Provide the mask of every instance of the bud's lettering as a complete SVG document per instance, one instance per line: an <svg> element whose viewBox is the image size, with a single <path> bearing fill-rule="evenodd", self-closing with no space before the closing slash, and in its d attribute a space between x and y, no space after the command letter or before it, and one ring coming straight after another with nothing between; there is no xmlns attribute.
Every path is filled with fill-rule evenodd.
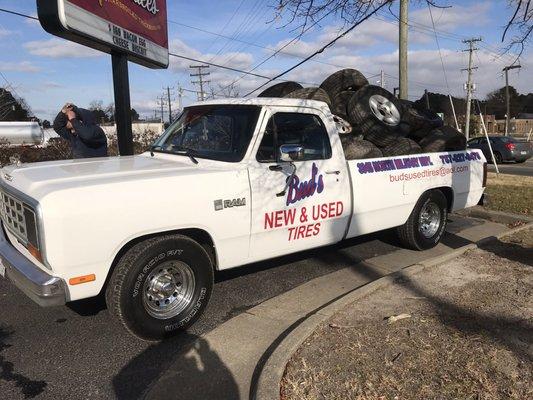
<svg viewBox="0 0 533 400"><path fill-rule="evenodd" d="M132 0L132 1L145 9L152 14L155 15L160 11L158 10L156 0Z"/></svg>

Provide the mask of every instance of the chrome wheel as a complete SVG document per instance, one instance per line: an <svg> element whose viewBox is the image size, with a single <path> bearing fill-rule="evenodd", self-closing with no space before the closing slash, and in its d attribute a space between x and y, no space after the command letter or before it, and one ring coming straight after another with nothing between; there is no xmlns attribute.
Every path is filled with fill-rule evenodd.
<svg viewBox="0 0 533 400"><path fill-rule="evenodd" d="M399 124L401 119L400 114L397 107L390 100L383 96L377 94L371 96L369 100L369 105L372 112L378 119L387 125L391 126L395 126Z"/></svg>
<svg viewBox="0 0 533 400"><path fill-rule="evenodd" d="M179 314L191 303L195 289L195 281L192 269L186 264L180 261L175 260L165 262L157 267L149 274L144 283L143 288L143 305L148 314L157 319L169 319Z"/></svg>
<svg viewBox="0 0 533 400"><path fill-rule="evenodd" d="M434 236L437 232L440 226L441 216L441 211L439 207L436 203L432 202L427 202L422 209L419 216L419 232L426 238L430 238Z"/></svg>

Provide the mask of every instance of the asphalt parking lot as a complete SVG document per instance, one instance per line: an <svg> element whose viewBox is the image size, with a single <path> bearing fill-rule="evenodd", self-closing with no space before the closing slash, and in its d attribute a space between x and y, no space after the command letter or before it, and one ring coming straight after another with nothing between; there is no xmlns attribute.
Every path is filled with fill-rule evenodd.
<svg viewBox="0 0 533 400"><path fill-rule="evenodd" d="M0 398L7 399L115 398L126 399L136 398L166 367L181 347L230 318L268 299L316 277L327 274L367 258L397 250L394 237L389 231L375 235L371 235L345 242L340 245L286 257L217 274L214 292L206 312L187 334L162 344L149 344L127 334L110 316L102 299L93 299L55 308L41 308L28 299L7 281L0 279ZM342 256L336 251L338 247L348 248L351 257Z"/></svg>
<svg viewBox="0 0 533 400"><path fill-rule="evenodd" d="M6 280L0 280L0 398L12 400L34 398L43 399L96 398L138 399L175 360L178 353L193 341L225 321L264 301L313 279L379 255L386 255L398 250L393 232L385 231L380 233L349 240L338 245L289 256L217 274L213 295L205 314L188 332L174 339L156 344L144 342L129 335L111 318L101 299L92 299L61 307L43 309L34 304ZM451 233L442 239L453 248L454 232L451 228ZM461 224L467 228L483 222L466 219ZM180 398L178 387L175 398ZM455 220L462 219L454 215ZM461 241L457 246L465 244Z"/></svg>
<svg viewBox="0 0 533 400"><path fill-rule="evenodd" d="M529 158L525 163L518 164L520 163L505 163L498 166L500 173L515 175L528 176L533 176L533 158ZM496 172L496 170L493 164L488 164L489 171Z"/></svg>

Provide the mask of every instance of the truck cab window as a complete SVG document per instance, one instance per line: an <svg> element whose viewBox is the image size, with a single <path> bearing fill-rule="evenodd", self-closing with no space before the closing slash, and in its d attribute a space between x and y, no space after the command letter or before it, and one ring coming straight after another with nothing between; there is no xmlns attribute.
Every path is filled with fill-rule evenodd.
<svg viewBox="0 0 533 400"><path fill-rule="evenodd" d="M254 132L260 111L260 107L243 105L207 105L201 106L187 107L179 118L165 132L154 144L154 152L178 153L186 150L196 157L228 162L240 162L244 156Z"/></svg>
<svg viewBox="0 0 533 400"><path fill-rule="evenodd" d="M295 144L304 146L305 161L312 160L327 159L331 158L331 148L328 135L326 130L318 116L312 114L292 113L275 113L269 120L257 153L257 160L260 162L277 162L277 150L281 145L288 144Z"/></svg>

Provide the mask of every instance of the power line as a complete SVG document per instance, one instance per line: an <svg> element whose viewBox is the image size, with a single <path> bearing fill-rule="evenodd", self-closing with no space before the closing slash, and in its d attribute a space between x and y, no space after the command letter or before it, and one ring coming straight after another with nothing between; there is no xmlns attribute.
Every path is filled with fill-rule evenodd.
<svg viewBox="0 0 533 400"><path fill-rule="evenodd" d="M450 94L451 93L444 63L441 50L440 45L436 31L435 25L430 4L428 2L428 8L435 36L435 39L438 50L442 68L446 85L448 90L448 94Z"/></svg>
<svg viewBox="0 0 533 400"><path fill-rule="evenodd" d="M36 20L40 20L36 17L21 13L6 9L2 8L0 8L0 12L3 12L14 15L31 19Z"/></svg>
<svg viewBox="0 0 533 400"><path fill-rule="evenodd" d="M205 77L210 75L210 73L208 72L203 72L203 69L209 68L209 65L191 65L189 68L198 70L195 74L190 74L191 77L198 77L198 81L192 81L193 84L198 84L200 89L199 93L198 98L199 101L203 101L205 100L205 96L204 85L205 84L209 83L210 81L202 79Z"/></svg>
<svg viewBox="0 0 533 400"><path fill-rule="evenodd" d="M362 23L367 20L378 11L388 3L384 2L370 13L346 30L322 47L295 65L286 70L248 93L243 97L245 97L260 89L269 83L273 81L290 72L303 64L312 58L321 53L336 42L354 29Z"/></svg>

